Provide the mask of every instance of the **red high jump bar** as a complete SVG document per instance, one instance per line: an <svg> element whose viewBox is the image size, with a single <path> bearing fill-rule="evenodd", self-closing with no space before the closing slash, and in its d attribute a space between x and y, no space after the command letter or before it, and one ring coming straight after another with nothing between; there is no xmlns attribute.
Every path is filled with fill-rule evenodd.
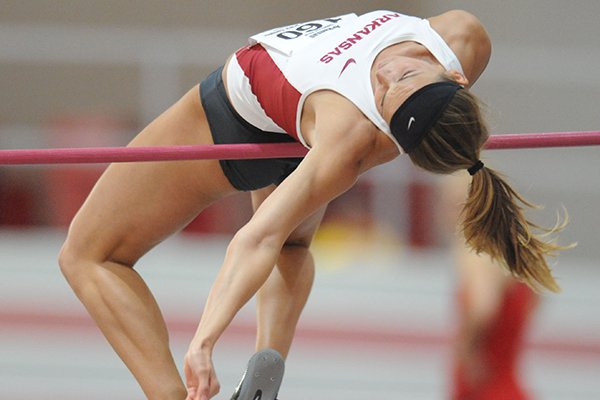
<svg viewBox="0 0 600 400"><path fill-rule="evenodd" d="M126 162L161 161L214 159L240 159L285 158L302 157L308 152L300 143L266 143L262 144L201 145L191 146L143 147L113 147L79 148L0 150L0 165L68 164L80 164ZM486 149L514 149L560 147L591 146L600 145L600 130L583 132L564 132L494 135L490 137L485 146Z"/></svg>

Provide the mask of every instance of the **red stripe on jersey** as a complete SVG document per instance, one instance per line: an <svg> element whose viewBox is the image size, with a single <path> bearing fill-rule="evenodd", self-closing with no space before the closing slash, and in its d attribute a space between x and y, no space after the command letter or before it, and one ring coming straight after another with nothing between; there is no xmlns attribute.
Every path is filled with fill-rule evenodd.
<svg viewBox="0 0 600 400"><path fill-rule="evenodd" d="M238 62L246 76L249 80L252 92L257 98L264 111L277 125L294 138L298 139L296 127L297 106L301 95L289 82L264 48L258 44L253 46L243 48L237 51L236 56Z"/></svg>

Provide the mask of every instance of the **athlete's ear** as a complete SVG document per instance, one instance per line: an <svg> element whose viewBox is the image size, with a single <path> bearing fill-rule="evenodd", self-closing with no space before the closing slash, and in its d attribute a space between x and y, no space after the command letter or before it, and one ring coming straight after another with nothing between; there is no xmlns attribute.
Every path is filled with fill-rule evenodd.
<svg viewBox="0 0 600 400"><path fill-rule="evenodd" d="M456 70L450 70L445 72L446 76L462 86L467 87L469 86L469 81L464 75L464 74Z"/></svg>

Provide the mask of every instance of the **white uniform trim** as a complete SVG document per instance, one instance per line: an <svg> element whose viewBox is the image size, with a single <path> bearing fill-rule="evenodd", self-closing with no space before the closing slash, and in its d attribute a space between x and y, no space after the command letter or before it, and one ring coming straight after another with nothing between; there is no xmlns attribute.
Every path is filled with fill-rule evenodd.
<svg viewBox="0 0 600 400"><path fill-rule="evenodd" d="M244 73L236 58L232 57L230 60L227 71L227 77L228 95L231 102L235 109L242 118L252 125L262 130L270 132L285 133L285 131L274 122L265 112L253 92L248 78Z"/></svg>

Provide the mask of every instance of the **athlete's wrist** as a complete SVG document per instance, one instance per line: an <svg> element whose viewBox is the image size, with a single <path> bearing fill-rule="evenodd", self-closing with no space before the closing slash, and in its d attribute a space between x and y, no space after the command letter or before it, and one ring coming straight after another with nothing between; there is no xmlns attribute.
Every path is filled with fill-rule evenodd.
<svg viewBox="0 0 600 400"><path fill-rule="evenodd" d="M209 338L201 336L196 336L198 337L194 337L190 343L188 351L190 353L194 353L198 354L199 353L206 354L212 356L213 351L216 341Z"/></svg>

